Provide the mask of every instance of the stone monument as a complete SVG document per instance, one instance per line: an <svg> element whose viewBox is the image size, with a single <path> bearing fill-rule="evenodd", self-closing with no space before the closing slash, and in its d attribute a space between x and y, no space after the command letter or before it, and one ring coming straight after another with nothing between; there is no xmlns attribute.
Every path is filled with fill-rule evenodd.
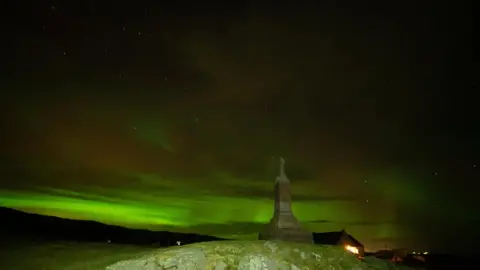
<svg viewBox="0 0 480 270"><path fill-rule="evenodd" d="M275 203L273 216L263 232L259 232L259 240L278 240L294 242L313 243L313 234L304 229L293 214L291 208L291 197L290 182L286 175L284 170L285 162L284 158L280 158L280 171L275 182Z"/></svg>

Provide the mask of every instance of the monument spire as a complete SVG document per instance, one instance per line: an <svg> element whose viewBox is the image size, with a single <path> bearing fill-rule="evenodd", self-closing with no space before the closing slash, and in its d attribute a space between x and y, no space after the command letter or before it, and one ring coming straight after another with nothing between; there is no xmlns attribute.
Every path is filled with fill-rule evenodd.
<svg viewBox="0 0 480 270"><path fill-rule="evenodd" d="M288 182L289 184L289 180L285 173L285 160L284 158L280 158L280 161L279 174L276 178L276 182L282 181L283 182Z"/></svg>
<svg viewBox="0 0 480 270"><path fill-rule="evenodd" d="M272 218L267 226L266 231L259 234L259 240L279 240L299 242L304 242L313 243L313 234L303 229L298 221L293 214L291 208L291 197L290 182L285 173L285 160L280 157L280 163L279 174L276 178L275 183L275 194L274 212Z"/></svg>

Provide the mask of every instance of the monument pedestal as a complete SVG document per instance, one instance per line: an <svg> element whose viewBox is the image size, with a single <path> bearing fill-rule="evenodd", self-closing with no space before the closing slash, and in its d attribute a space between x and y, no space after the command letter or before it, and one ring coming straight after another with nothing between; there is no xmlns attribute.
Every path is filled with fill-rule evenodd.
<svg viewBox="0 0 480 270"><path fill-rule="evenodd" d="M313 243L313 237L312 233L305 230L299 226L294 226L282 228L278 226L279 222L272 219L266 227L264 231L259 233L259 240L277 240L293 242L309 243ZM298 220L297 223L299 225Z"/></svg>

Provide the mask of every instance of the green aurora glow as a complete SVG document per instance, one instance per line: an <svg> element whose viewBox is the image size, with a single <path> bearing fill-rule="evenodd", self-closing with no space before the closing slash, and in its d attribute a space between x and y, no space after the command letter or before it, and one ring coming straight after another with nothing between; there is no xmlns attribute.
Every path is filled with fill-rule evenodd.
<svg viewBox="0 0 480 270"><path fill-rule="evenodd" d="M77 185L75 189L50 188L44 187L30 188L23 191L6 190L0 191L0 206L8 207L41 214L77 219L90 220L133 228L142 228L154 230L166 230L203 233L223 237L231 237L239 239L251 239L272 216L273 208L273 180L256 181L234 177L225 172L217 172L201 180L193 178L175 179L167 179L155 174L126 173L115 176L119 179L127 179L135 184L136 188L126 187L102 187L102 185ZM357 207L360 199L347 197L343 198L321 198L323 192L317 192L315 186L307 181L297 182L293 179L293 212L311 231L330 231L345 228L354 235L359 235L363 241L375 247L375 238L383 239L405 237L405 232L401 225L396 223L396 213L391 211L392 206L377 207L376 213L372 214ZM395 195L396 205L408 196ZM241 191L251 190L251 195L243 195ZM409 204L409 198L403 202Z"/></svg>
<svg viewBox="0 0 480 270"><path fill-rule="evenodd" d="M458 35L470 26L449 27L434 20L450 17L451 6L444 15L422 5L418 10L398 2L399 8L378 11L360 2L355 8L293 8L280 12L252 7L237 12L222 12L206 19L202 15L184 16L182 4L180 21L167 9L134 5L128 3L115 5L98 3L94 7L83 1L63 1L53 10L47 5L33 6L34 11L12 16L12 48L5 51L5 62L14 67L1 76L4 94L0 100L0 206L66 218L92 220L134 228L188 232L236 238L253 238L272 215L274 182L280 155L286 159L286 172L292 183L293 212L304 225L315 232L346 230L371 249L398 247L421 249L465 249L458 239L458 231L477 232L479 201L471 183L478 183L479 165L478 98L471 98L459 89L473 89L466 82L460 59L473 59L464 46L450 41L471 38ZM473 103L471 107L462 105L467 100ZM450 105L453 99L462 106Z"/></svg>
<svg viewBox="0 0 480 270"><path fill-rule="evenodd" d="M371 167L367 170L360 166L362 157L330 140L320 147L329 158L323 158L322 167L316 168L309 158L318 154L305 152L301 140L294 140L295 145L284 147L288 140L282 132L273 140L267 140L264 148L245 147L222 140L223 135L242 142L242 135L233 130L228 122L218 120L224 116L212 112L200 114L200 121L192 120L196 132L189 132L188 119L177 115L176 124L144 118L138 114L129 115L130 120L119 128L111 120L112 112L106 113L104 108L90 107L87 114L78 115L78 108L60 118L51 116L51 111L30 106L30 114L25 114L26 133L36 137L25 139L36 141L27 152L19 150L14 143L5 149L14 160L24 160L18 165L5 166L3 187L0 191L0 205L30 212L75 219L93 220L133 228L201 233L224 237L244 239L253 238L273 214L273 184L278 167L276 158L270 156L276 144L281 146L278 151L287 152L287 173L292 182L293 212L306 227L317 232L345 229L361 240L368 248L377 249L386 246L422 246L410 220L426 214L445 219L453 218L468 219L469 211L452 202L447 205L442 202L441 193L431 193L439 188L425 180L432 175L422 175L397 166ZM251 132L249 136L262 142L264 129L258 128L256 132ZM64 125L73 118L82 120L73 125ZM244 124L261 126L259 119ZM341 154L343 150L351 153L348 160ZM210 122L215 123L216 133L212 134ZM281 128L275 126L267 131L274 133ZM405 213L415 216L404 220ZM166 109L162 114L175 115Z"/></svg>

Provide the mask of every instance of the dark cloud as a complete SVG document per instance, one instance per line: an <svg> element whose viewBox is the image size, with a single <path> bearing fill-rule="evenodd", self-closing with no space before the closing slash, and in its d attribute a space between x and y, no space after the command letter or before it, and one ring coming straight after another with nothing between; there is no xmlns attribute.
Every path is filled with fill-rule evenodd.
<svg viewBox="0 0 480 270"><path fill-rule="evenodd" d="M56 12L43 5L34 6L35 24L26 24L29 6L13 17L15 38L3 52L5 62L16 68L4 76L6 93L0 101L0 150L0 192L9 191L9 198L0 198L0 204L41 207L25 195L33 191L44 195L41 206L47 208L53 193L63 204L62 215L75 206L93 212L89 217L115 223L104 200L125 200L115 206L134 218L132 227L150 227L162 224L164 228L204 233L251 234L261 229L258 220L269 220L279 156L287 158L286 172L291 181L293 204L298 202L303 219L317 225L315 229L335 230L345 226L357 227L359 235L372 239L380 232L397 236L376 239L399 244L401 237L410 237L413 242L448 248L442 238L455 243L452 231L468 231L475 235L476 216L475 183L479 172L470 164L478 161L477 98L468 92L472 87L469 68L472 50L466 43L471 27L461 7L433 6L423 2L413 7L408 3L368 5L353 3L346 6L318 3L315 8L298 4L266 10L256 5L248 5L215 14L218 6L205 13L151 6L146 14L143 6L98 4L95 15L81 2L59 4ZM431 177L438 170L440 177Z"/></svg>
<svg viewBox="0 0 480 270"><path fill-rule="evenodd" d="M309 221L307 222L314 223L329 223L333 221L325 220L312 220L314 221Z"/></svg>
<svg viewBox="0 0 480 270"><path fill-rule="evenodd" d="M400 223L396 221L361 221L359 222L342 222L342 223L347 225L362 226L372 226L389 225L394 225Z"/></svg>
<svg viewBox="0 0 480 270"><path fill-rule="evenodd" d="M183 227L168 227L162 226L161 229L165 229L175 231L192 232L202 232L203 234L214 235L220 235L227 236L229 235L235 238L239 236L245 235L256 234L266 227L264 223L250 222L233 222L226 224L211 224L207 223L193 226Z"/></svg>

